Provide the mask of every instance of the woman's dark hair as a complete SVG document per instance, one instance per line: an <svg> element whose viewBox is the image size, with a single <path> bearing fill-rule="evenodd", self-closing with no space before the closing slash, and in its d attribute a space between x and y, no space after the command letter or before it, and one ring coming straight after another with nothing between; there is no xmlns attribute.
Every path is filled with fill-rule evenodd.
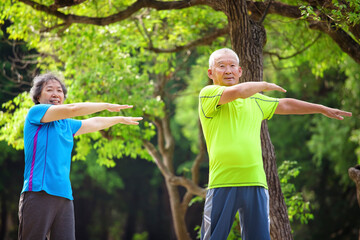
<svg viewBox="0 0 360 240"><path fill-rule="evenodd" d="M59 82L62 88L64 95L64 99L66 99L67 95L67 90L65 85L60 77L53 73L45 73L47 74L43 74L36 76L33 80L33 85L30 91L30 95L32 99L32 100L35 104L39 104L38 98L40 97L41 93L43 88L46 83L52 80L55 80Z"/></svg>

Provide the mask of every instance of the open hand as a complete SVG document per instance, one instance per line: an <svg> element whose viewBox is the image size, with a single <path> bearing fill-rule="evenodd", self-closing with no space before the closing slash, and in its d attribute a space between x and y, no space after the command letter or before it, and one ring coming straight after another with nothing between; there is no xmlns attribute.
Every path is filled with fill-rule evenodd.
<svg viewBox="0 0 360 240"><path fill-rule="evenodd" d="M138 121L142 120L144 118L140 117L122 117L122 121L121 122L122 124L131 125L138 125L139 123Z"/></svg>
<svg viewBox="0 0 360 240"><path fill-rule="evenodd" d="M126 105L112 104L108 104L107 109L108 111L113 112L118 112L123 109L126 109L134 107L131 105Z"/></svg>
<svg viewBox="0 0 360 240"><path fill-rule="evenodd" d="M267 83L267 87L263 90L266 91L276 91L285 92L287 91L283 88L273 83Z"/></svg>
<svg viewBox="0 0 360 240"><path fill-rule="evenodd" d="M324 112L322 112L322 114L330 118L341 120L345 119L344 118L343 116L351 117L353 113L333 108L326 107Z"/></svg>

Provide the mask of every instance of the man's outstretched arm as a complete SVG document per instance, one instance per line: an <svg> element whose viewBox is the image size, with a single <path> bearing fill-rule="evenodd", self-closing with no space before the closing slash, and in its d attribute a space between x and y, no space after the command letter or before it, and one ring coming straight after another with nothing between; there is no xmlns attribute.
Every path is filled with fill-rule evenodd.
<svg viewBox="0 0 360 240"><path fill-rule="evenodd" d="M305 114L316 114L320 113L330 118L338 119L339 120L344 120L343 116L348 116L348 117L352 116L352 113L337 109L328 107L323 105L311 103L295 99L289 98L283 98L278 101L280 102L279 103L277 109L275 110L275 114L287 115L292 114L304 115Z"/></svg>
<svg viewBox="0 0 360 240"><path fill-rule="evenodd" d="M250 97L255 94L264 91L275 91L286 92L286 90L279 86L275 84L266 82L245 82L228 87L227 86L223 92L218 104L220 105L225 104L234 100L240 98L244 99Z"/></svg>

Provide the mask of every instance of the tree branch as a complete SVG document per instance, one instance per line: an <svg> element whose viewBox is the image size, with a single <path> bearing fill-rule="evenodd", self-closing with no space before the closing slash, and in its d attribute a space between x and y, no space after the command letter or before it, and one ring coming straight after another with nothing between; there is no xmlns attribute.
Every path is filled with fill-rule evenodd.
<svg viewBox="0 0 360 240"><path fill-rule="evenodd" d="M270 52L264 51L264 55L265 54L273 56L276 56L279 60L288 59L296 56L297 55L298 55L304 52L308 49L321 37L321 32L314 40L302 49L296 52L295 53L288 56L284 56L284 57L279 55L279 54L274 52Z"/></svg>
<svg viewBox="0 0 360 240"><path fill-rule="evenodd" d="M273 14L277 14L285 17L294 18L300 18L302 17L301 12L298 6L294 6L282 3L283 2L271 1L273 2L269 5L263 2L259 2L247 1L247 7L250 12L251 12L251 16L260 19L264 14L266 10L267 9L268 9L268 13Z"/></svg>
<svg viewBox="0 0 360 240"><path fill-rule="evenodd" d="M167 178L173 177L173 175L169 170L164 164L161 159L162 159L161 155L152 143L146 140L143 140L143 143L149 154L151 155L159 169L164 177Z"/></svg>
<svg viewBox="0 0 360 240"><path fill-rule="evenodd" d="M206 0L192 0L174 1L170 1L166 2L153 0L138 0L130 6L124 10L109 16L103 17L92 17L82 16L71 14L65 14L57 10L57 6L53 5L49 6L44 5L31 0L18 0L25 4L30 6L36 10L44 12L54 16L61 19L68 24L75 23L93 24L94 25L104 26L127 19L136 12L143 8L152 8L158 10L181 9L191 7L197 5L204 4Z"/></svg>
<svg viewBox="0 0 360 240"><path fill-rule="evenodd" d="M338 8L340 7L334 5L332 1L326 0L303 0L306 2L310 5L314 7L323 14L330 18L332 18L326 13L334 10L340 12L341 12L342 16L339 16L335 18L334 22L338 23L342 21L347 23L348 19L349 13L358 11L352 7L351 7L348 1L340 1L339 3L346 6L345 8ZM360 25L359 23L355 24L348 22L349 31L350 31L359 42L360 39Z"/></svg>
<svg viewBox="0 0 360 240"><path fill-rule="evenodd" d="M169 170L164 164L161 160L161 156L153 144L146 140L142 140L145 147L149 153L153 158L156 164L164 177L169 180L169 182L173 185L182 186L186 188L191 194L194 194L202 197L205 198L206 194L206 190L202 188L197 185L192 181L184 177L180 177L176 176L171 172Z"/></svg>
<svg viewBox="0 0 360 240"><path fill-rule="evenodd" d="M196 157L194 161L191 169L192 177L192 182L197 185L198 185L199 181L199 172L200 164L204 161L206 153L206 145L204 140L203 133L200 121L198 121L199 131L198 137L199 141L199 152ZM182 201L181 205L183 209L186 209L191 200L194 194L188 191L185 195ZM202 195L198 195L201 196L202 198Z"/></svg>
<svg viewBox="0 0 360 240"><path fill-rule="evenodd" d="M309 18L305 19L309 24L309 28L312 29L321 31L325 33L332 38L335 43L346 53L358 63L360 64L360 45L347 33L333 22L330 18L320 21L316 21L312 19ZM301 12L298 6L293 6L278 2L273 2L267 11L272 14L277 14L286 17L298 19L302 18ZM256 17L262 16L265 10L267 5L262 2L254 2L248 1L248 8Z"/></svg>
<svg viewBox="0 0 360 240"><path fill-rule="evenodd" d="M265 10L264 11L264 12L259 22L261 25L265 19L266 16L268 12L270 6L273 0L269 0Z"/></svg>
<svg viewBox="0 0 360 240"><path fill-rule="evenodd" d="M200 197L205 198L206 196L206 191L205 189L200 187L192 181L184 177L174 176L173 177L169 179L170 183L174 185L177 185L185 187L188 191L189 193L200 196Z"/></svg>
<svg viewBox="0 0 360 240"><path fill-rule="evenodd" d="M325 33L333 39L342 50L342 51L346 53L352 58L359 64L360 64L360 45L348 34L343 30L339 28L332 25L331 22L330 22L309 21L309 28L321 31Z"/></svg>
<svg viewBox="0 0 360 240"><path fill-rule="evenodd" d="M196 184L200 183L199 182L199 172L200 164L204 161L206 153L206 145L204 140L203 133L200 121L198 121L199 133L198 132L199 148L199 152L196 157L194 161L193 165L191 169L192 175L192 181Z"/></svg>
<svg viewBox="0 0 360 240"><path fill-rule="evenodd" d="M226 27L222 29L217 29L213 31L209 34L201 38L182 46L177 46L173 48L169 49L161 49L153 47L152 44L148 44L150 45L146 49L153 51L156 53L168 53L179 52L186 49L190 49L198 46L211 44L211 43L219 37L229 33L229 29L230 28Z"/></svg>
<svg viewBox="0 0 360 240"><path fill-rule="evenodd" d="M157 133L157 138L158 142L159 150L162 155L165 154L165 146L164 133L163 127L161 121L161 120L162 119L156 118L154 122L154 123L156 127L158 132Z"/></svg>

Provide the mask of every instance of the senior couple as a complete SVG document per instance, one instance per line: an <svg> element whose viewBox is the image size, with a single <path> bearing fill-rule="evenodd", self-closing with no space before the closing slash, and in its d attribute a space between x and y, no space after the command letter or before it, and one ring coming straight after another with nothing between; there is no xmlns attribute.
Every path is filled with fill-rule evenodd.
<svg viewBox="0 0 360 240"><path fill-rule="evenodd" d="M314 114L319 113L331 118L342 120L344 116L351 116L350 112L289 98L279 99L268 97L259 92L274 91L286 92L283 88L275 84L264 82L254 82L238 83L242 73L237 54L229 48L223 48L212 53L209 59L208 76L214 83L202 89L199 95L199 114L209 155L209 183L205 202L201 235L201 239L226 240L231 228L236 212L240 213L242 240L270 240L269 225L269 198L265 173L263 168L260 137L261 122L265 119L269 119L275 114ZM75 240L75 226L72 190L69 177L74 136L102 130L117 124L138 125L142 117L126 117L122 116L106 117L94 117L83 120L77 120L73 118L103 111L118 112L123 109L128 109L134 106L108 103L82 103L64 104L67 94L67 89L59 77L51 73L47 73L34 78L30 94L35 105L29 110L25 120L24 131L25 161L24 182L19 203L19 240Z"/></svg>

